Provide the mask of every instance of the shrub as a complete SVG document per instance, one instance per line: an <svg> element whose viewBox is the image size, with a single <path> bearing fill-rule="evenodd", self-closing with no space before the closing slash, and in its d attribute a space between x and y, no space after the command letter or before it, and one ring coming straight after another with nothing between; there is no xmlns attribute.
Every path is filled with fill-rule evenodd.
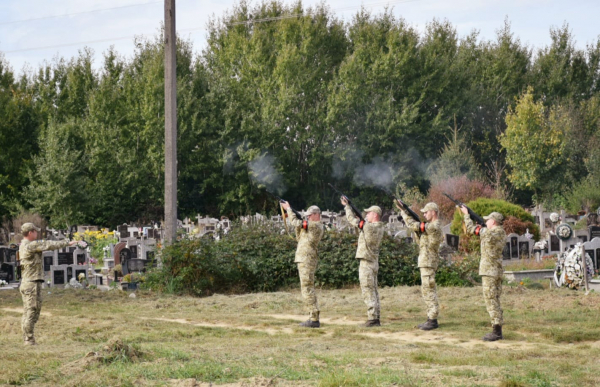
<svg viewBox="0 0 600 387"><path fill-rule="evenodd" d="M296 286L299 282L295 260L296 240L281 234L281 228L272 225L248 226L238 225L218 242L211 237L196 239L183 239L161 251L162 267L153 269L147 273L144 287L159 291L203 296L215 293L235 293L257 291L272 291L291 286ZM358 236L335 231L326 232L319 246L319 263L315 277L317 285L332 288L358 284L358 261L355 257ZM383 239L380 251L379 286L420 285L420 277L417 265L417 247L386 235ZM470 285L472 274L461 261L440 267L440 277L437 282L441 286Z"/></svg>
<svg viewBox="0 0 600 387"><path fill-rule="evenodd" d="M432 201L439 205L439 213L440 217L445 220L451 220L456 207L454 202L447 198L443 193L447 193L455 199L465 203L480 198L489 198L493 197L495 191L492 187L481 181L475 180L469 180L466 175L458 177L450 178L441 181L431 186L428 195L428 201Z"/></svg>
<svg viewBox="0 0 600 387"><path fill-rule="evenodd" d="M481 198L467 203L467 204L474 212L483 216L495 211L501 213L505 218L504 228L507 233L514 232L520 234L524 233L526 228L528 228L534 239L539 241L540 235L538 226L533 223L533 216L517 205L512 204L503 200L493 199ZM454 214L454 218L451 227L451 232L461 236L461 249L465 251L479 251L479 238L473 237L464 233L462 213L457 209Z"/></svg>

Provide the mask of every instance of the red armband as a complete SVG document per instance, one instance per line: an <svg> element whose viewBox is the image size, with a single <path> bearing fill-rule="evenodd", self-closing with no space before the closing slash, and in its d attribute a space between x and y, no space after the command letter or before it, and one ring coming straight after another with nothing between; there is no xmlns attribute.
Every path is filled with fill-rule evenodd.
<svg viewBox="0 0 600 387"><path fill-rule="evenodd" d="M366 221L362 220L359 222L358 228L362 230L364 226L365 222Z"/></svg>
<svg viewBox="0 0 600 387"><path fill-rule="evenodd" d="M419 227L421 232L425 232L425 229L426 223L422 222L421 224L420 222L420 227Z"/></svg>
<svg viewBox="0 0 600 387"><path fill-rule="evenodd" d="M478 225L475 230L474 234L477 236L481 235L480 234L481 228L483 228L479 225Z"/></svg>
<svg viewBox="0 0 600 387"><path fill-rule="evenodd" d="M306 230L308 229L308 221L306 220L304 220L302 224L302 228Z"/></svg>

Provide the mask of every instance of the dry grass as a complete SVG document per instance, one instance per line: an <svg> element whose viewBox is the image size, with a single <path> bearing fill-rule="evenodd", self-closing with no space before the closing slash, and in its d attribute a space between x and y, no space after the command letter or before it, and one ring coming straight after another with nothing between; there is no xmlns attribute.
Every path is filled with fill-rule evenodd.
<svg viewBox="0 0 600 387"><path fill-rule="evenodd" d="M417 331L414 327L424 320L424 310L418 287L381 288L383 327L369 329L358 326L366 317L359 289L323 290L318 292L324 328L317 330L300 329L296 323L304 318L298 291L230 296L218 295L206 298L176 297L139 292L134 300L123 292L53 290L44 296L44 312L36 329L38 347L22 346L20 327L20 297L17 291L0 291L0 385L91 386L139 385L208 386L212 384L231 386L436 386L539 386L600 385L600 351L600 297L566 290L535 290L507 287L503 296L505 315L505 341L484 344L479 338L490 329L480 288L442 288L439 292L442 308L439 330L432 332Z"/></svg>

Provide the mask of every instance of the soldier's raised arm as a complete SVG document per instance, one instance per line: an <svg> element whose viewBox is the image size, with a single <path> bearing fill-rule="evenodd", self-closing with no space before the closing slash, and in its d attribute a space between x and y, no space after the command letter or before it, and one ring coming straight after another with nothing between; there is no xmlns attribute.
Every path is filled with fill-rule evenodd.
<svg viewBox="0 0 600 387"><path fill-rule="evenodd" d="M286 201L281 204L288 216L290 224L295 227L299 227L303 225L303 220L297 217L297 216L293 210L288 202Z"/></svg>
<svg viewBox="0 0 600 387"><path fill-rule="evenodd" d="M487 231L487 228L479 225L474 222L473 221L470 216L468 212L468 210L465 206L461 206L460 209L463 215L463 219L466 227L466 230L468 234L473 234L478 236L481 235Z"/></svg>

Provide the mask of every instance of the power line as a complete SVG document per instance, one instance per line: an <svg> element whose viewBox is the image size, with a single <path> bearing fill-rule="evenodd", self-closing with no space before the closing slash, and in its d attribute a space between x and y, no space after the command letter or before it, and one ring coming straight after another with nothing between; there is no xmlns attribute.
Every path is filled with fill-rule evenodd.
<svg viewBox="0 0 600 387"><path fill-rule="evenodd" d="M78 12L74 13L58 15L52 15L34 18L24 19L12 21L0 21L0 25L6 25L25 22L56 18L66 17L84 14L94 13L111 10L127 8L135 7L154 4L160 3L163 1L152 1L152 2L132 4L129 5L113 7L94 10Z"/></svg>
<svg viewBox="0 0 600 387"><path fill-rule="evenodd" d="M90 44L107 42L125 40L134 38L137 36L143 36L146 34L136 34L138 35L111 38L62 44L49 46L44 46L21 49L6 51L2 51L6 54L40 50L66 47ZM309 16L309 14L302 14L298 14L284 15L275 17L256 19L232 23L226 23L227 26L243 25L296 18L305 16ZM331 10L332 12L343 11L360 8L370 8L379 6L419 1L421 0L392 0L390 1L364 4L356 6L351 6L336 8ZM181 29L177 32L190 32L204 29L204 27L198 27L194 28ZM144 3L148 5L152 3Z"/></svg>

